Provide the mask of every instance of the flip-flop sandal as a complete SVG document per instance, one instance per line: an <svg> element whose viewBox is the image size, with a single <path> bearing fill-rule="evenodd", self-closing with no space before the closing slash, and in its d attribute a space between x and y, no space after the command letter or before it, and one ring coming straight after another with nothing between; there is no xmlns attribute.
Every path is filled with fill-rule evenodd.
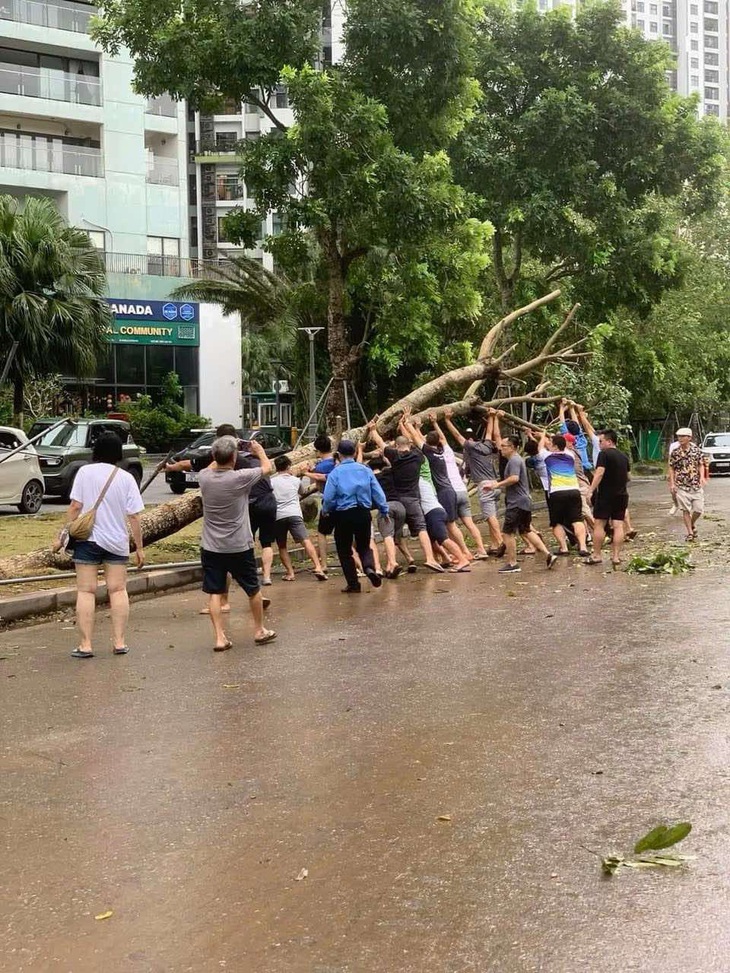
<svg viewBox="0 0 730 973"><path fill-rule="evenodd" d="M532 550L530 551L523 551L521 552L522 556L534 556L536 555L536 551Z"/></svg>
<svg viewBox="0 0 730 973"><path fill-rule="evenodd" d="M210 608L206 607L201 609L199 613L201 615L210 615ZM231 609L230 604L221 608L221 613L230 613Z"/></svg>
<svg viewBox="0 0 730 973"><path fill-rule="evenodd" d="M459 573L471 573L470 566L466 565L461 567L457 568L456 567L449 569L448 573L456 574Z"/></svg>
<svg viewBox="0 0 730 973"><path fill-rule="evenodd" d="M113 655L123 655L129 653L129 647L113 647Z"/></svg>
<svg viewBox="0 0 730 973"><path fill-rule="evenodd" d="M389 580L395 580L401 574L403 569L399 564L394 569L385 572L385 578Z"/></svg>
<svg viewBox="0 0 730 973"><path fill-rule="evenodd" d="M274 631L268 631L263 637L254 639L256 645L262 645L271 642L277 638L277 633Z"/></svg>
<svg viewBox="0 0 730 973"><path fill-rule="evenodd" d="M583 561L584 564L594 566L604 564L602 559L589 558Z"/></svg>
<svg viewBox="0 0 730 973"><path fill-rule="evenodd" d="M295 581L295 577L291 577L283 576L282 579L283 582L293 582Z"/></svg>
<svg viewBox="0 0 730 973"><path fill-rule="evenodd" d="M323 572L316 572L315 570L314 575L317 580L321 582L325 582L329 580L327 575Z"/></svg>
<svg viewBox="0 0 730 973"><path fill-rule="evenodd" d="M571 552L569 550L565 551L561 551L555 552L557 557L569 557Z"/></svg>
<svg viewBox="0 0 730 973"><path fill-rule="evenodd" d="M477 561L484 561L489 560L489 556L486 552L483 554L477 554L474 556L474 560Z"/></svg>
<svg viewBox="0 0 730 973"><path fill-rule="evenodd" d="M413 574L417 572L417 565L414 563L410 563L407 568L407 573L409 574Z"/></svg>
<svg viewBox="0 0 730 973"><path fill-rule="evenodd" d="M86 651L79 649L75 649L70 653L72 658L79 659L85 659L94 657L93 651Z"/></svg>
<svg viewBox="0 0 730 973"><path fill-rule="evenodd" d="M444 568L442 566L434 564L434 565L429 564L425 564L425 567L435 573L446 573Z"/></svg>
<svg viewBox="0 0 730 973"><path fill-rule="evenodd" d="M232 641L227 641L225 645L221 646L214 646L213 651L216 652L221 652L229 650L232 648Z"/></svg>

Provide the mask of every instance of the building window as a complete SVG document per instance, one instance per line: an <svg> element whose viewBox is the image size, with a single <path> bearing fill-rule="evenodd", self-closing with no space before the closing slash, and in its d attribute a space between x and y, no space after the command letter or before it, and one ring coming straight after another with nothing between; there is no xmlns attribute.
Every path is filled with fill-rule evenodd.
<svg viewBox="0 0 730 973"><path fill-rule="evenodd" d="M691 69L698 69L699 67L699 58L691 58L690 65Z"/></svg>
<svg viewBox="0 0 730 973"><path fill-rule="evenodd" d="M190 245L193 249L198 247L198 220L197 216L192 216L190 219Z"/></svg>
<svg viewBox="0 0 730 973"><path fill-rule="evenodd" d="M220 201L235 201L243 198L243 187L239 175L234 172L218 172L216 176L216 199Z"/></svg>
<svg viewBox="0 0 730 973"><path fill-rule="evenodd" d="M147 271L149 275L170 276L180 276L180 242L178 238L169 238L148 236L147 241L148 256L147 261Z"/></svg>
<svg viewBox="0 0 730 973"><path fill-rule="evenodd" d="M274 211L272 215L272 236L279 236L286 228L286 220L278 211Z"/></svg>
<svg viewBox="0 0 730 973"><path fill-rule="evenodd" d="M706 52L704 56L704 60L706 65L719 66L719 55L716 53Z"/></svg>
<svg viewBox="0 0 730 973"><path fill-rule="evenodd" d="M699 87L699 76L697 75L692 75L690 79L691 85L694 89Z"/></svg>
<svg viewBox="0 0 730 973"><path fill-rule="evenodd" d="M98 250L103 253L105 252L105 233L102 231L85 231L90 243Z"/></svg>
<svg viewBox="0 0 730 973"><path fill-rule="evenodd" d="M704 89L704 98L707 100L711 100L715 101L719 100L719 88L706 86Z"/></svg>
<svg viewBox="0 0 730 973"><path fill-rule="evenodd" d="M706 48L717 49L719 48L719 42L718 37L714 37L710 35L704 35L704 45Z"/></svg>
<svg viewBox="0 0 730 973"><path fill-rule="evenodd" d="M704 18L704 31L718 32L718 20L714 19Z"/></svg>
<svg viewBox="0 0 730 973"><path fill-rule="evenodd" d="M650 15L652 15L656 16L658 12L658 5L656 4L650 4L649 11Z"/></svg>
<svg viewBox="0 0 730 973"><path fill-rule="evenodd" d="M650 25L650 32L653 33L658 33L658 26L656 22L651 22Z"/></svg>
<svg viewBox="0 0 730 973"><path fill-rule="evenodd" d="M663 8L663 16L666 18L671 18L672 15L670 6L664 3Z"/></svg>
<svg viewBox="0 0 730 973"><path fill-rule="evenodd" d="M671 35L672 33L672 25L670 24L665 23L663 26L663 34L666 35Z"/></svg>
<svg viewBox="0 0 730 973"><path fill-rule="evenodd" d="M715 70L705 70L704 77L705 83L710 83L719 84L719 71Z"/></svg>
<svg viewBox="0 0 730 973"><path fill-rule="evenodd" d="M224 152L229 151L234 151L239 140L238 132L216 132L216 149Z"/></svg>
<svg viewBox="0 0 730 973"><path fill-rule="evenodd" d="M691 4L690 7L690 14L693 16L697 16L699 12L698 5L696 4Z"/></svg>
<svg viewBox="0 0 730 973"><path fill-rule="evenodd" d="M645 9L645 3L640 1L641 2L637 2L636 7L637 11L643 13Z"/></svg>
<svg viewBox="0 0 730 973"><path fill-rule="evenodd" d="M693 39L690 43L691 50L694 51L698 51L699 48L698 41L694 40Z"/></svg>
<svg viewBox="0 0 730 973"><path fill-rule="evenodd" d="M705 106L705 114L710 115L719 116L719 105L707 104Z"/></svg>
<svg viewBox="0 0 730 973"><path fill-rule="evenodd" d="M704 11L705 13L717 15L719 10L718 3L713 0L705 0L704 7Z"/></svg>
<svg viewBox="0 0 730 973"><path fill-rule="evenodd" d="M219 216L217 220L217 225L218 243L226 243L230 242L227 238L225 233L224 224L225 216Z"/></svg>
<svg viewBox="0 0 730 973"><path fill-rule="evenodd" d="M643 31L645 24L644 20L641 19L637 21L637 27Z"/></svg>
<svg viewBox="0 0 730 973"><path fill-rule="evenodd" d="M195 174L188 174L188 204L194 206L197 201L197 183Z"/></svg>
<svg viewBox="0 0 730 973"><path fill-rule="evenodd" d="M278 109L285 109L289 107L288 92L286 86L280 84L276 86L275 95L275 107Z"/></svg>
<svg viewBox="0 0 730 973"><path fill-rule="evenodd" d="M696 23L691 23L690 26L690 31L693 33L698 33L698 24Z"/></svg>

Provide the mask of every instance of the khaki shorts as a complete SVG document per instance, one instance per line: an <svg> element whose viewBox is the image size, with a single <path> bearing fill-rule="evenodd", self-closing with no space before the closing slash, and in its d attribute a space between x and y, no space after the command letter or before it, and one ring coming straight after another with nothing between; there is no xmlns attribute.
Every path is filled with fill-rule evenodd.
<svg viewBox="0 0 730 973"><path fill-rule="evenodd" d="M681 511L699 514L704 514L704 493L702 489L692 491L688 490L677 489L676 494L676 498L677 506Z"/></svg>
<svg viewBox="0 0 730 973"><path fill-rule="evenodd" d="M481 512L485 518L497 517L498 502L500 497L500 490L496 489L488 489L483 484L488 481L482 481L478 486L477 490Z"/></svg>
<svg viewBox="0 0 730 973"><path fill-rule="evenodd" d="M582 515L583 519L592 520L594 515L590 503L590 487L586 484L581 483L580 486Z"/></svg>

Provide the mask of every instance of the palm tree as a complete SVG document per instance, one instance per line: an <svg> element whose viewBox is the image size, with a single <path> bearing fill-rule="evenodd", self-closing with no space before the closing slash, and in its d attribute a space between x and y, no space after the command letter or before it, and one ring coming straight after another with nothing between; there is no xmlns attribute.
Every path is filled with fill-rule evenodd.
<svg viewBox="0 0 730 973"><path fill-rule="evenodd" d="M246 255L237 255L209 268L209 277L182 286L173 293L173 297L218 304L226 314L237 313L240 317L243 332L242 357L244 380L251 389L268 384L276 375L272 360L291 358L296 346L297 328L309 324L305 298L312 284L293 282L282 274L269 271L258 261Z"/></svg>
<svg viewBox="0 0 730 973"><path fill-rule="evenodd" d="M67 225L49 198L28 196L22 203L10 196L0 196L0 354L8 355L14 343L19 343L8 375L13 385L15 422L22 424L24 386L27 378L62 372L83 377L94 373L98 359L108 353L106 334L111 325L111 312L103 297L106 279L102 260L84 232Z"/></svg>

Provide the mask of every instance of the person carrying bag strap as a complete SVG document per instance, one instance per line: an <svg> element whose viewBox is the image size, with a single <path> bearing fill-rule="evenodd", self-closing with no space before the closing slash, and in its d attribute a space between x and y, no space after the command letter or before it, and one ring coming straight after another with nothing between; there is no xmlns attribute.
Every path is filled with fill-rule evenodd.
<svg viewBox="0 0 730 973"><path fill-rule="evenodd" d="M84 541L90 539L94 526L97 512L106 495L108 490L119 471L119 467L115 466L108 478L91 510L80 516L66 525L66 529L70 538L75 541Z"/></svg>

